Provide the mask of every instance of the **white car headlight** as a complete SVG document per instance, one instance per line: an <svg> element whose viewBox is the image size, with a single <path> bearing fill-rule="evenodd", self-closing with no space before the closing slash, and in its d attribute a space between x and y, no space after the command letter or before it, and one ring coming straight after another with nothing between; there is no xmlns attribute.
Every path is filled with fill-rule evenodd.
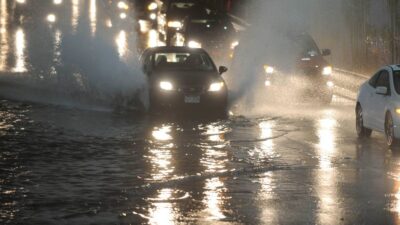
<svg viewBox="0 0 400 225"><path fill-rule="evenodd" d="M332 74L333 70L331 66L327 66L323 68L322 74L326 76L330 76Z"/></svg>
<svg viewBox="0 0 400 225"><path fill-rule="evenodd" d="M239 42L237 41L235 41L231 43L231 49L235 49L239 44Z"/></svg>
<svg viewBox="0 0 400 225"><path fill-rule="evenodd" d="M161 89L166 91L170 91L173 90L173 86L171 82L165 81L161 81L160 84L159 83Z"/></svg>
<svg viewBox="0 0 400 225"><path fill-rule="evenodd" d="M178 29L182 28L183 25L182 24L180 21L169 21L168 23L168 27L173 28L178 28Z"/></svg>
<svg viewBox="0 0 400 225"><path fill-rule="evenodd" d="M214 82L216 83L212 83L209 88L209 91L212 92L217 92L221 91L224 86L224 83L222 82Z"/></svg>
<svg viewBox="0 0 400 225"><path fill-rule="evenodd" d="M189 41L188 43L188 47L191 48L201 48L202 46L202 44L198 42L194 41Z"/></svg>
<svg viewBox="0 0 400 225"><path fill-rule="evenodd" d="M264 65L264 69L267 74L273 74L275 70L274 67L268 66L269 65Z"/></svg>
<svg viewBox="0 0 400 225"><path fill-rule="evenodd" d="M158 4L155 2L153 2L148 5L148 10L151 11L156 10L158 8Z"/></svg>

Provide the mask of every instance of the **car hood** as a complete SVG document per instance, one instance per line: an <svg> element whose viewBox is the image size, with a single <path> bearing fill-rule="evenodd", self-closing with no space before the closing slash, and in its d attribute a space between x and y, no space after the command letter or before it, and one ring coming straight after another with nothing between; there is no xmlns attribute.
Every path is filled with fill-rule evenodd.
<svg viewBox="0 0 400 225"><path fill-rule="evenodd" d="M328 66L328 62L320 55L312 57L300 57L297 63L297 67L300 69L318 68L322 68L326 66Z"/></svg>
<svg viewBox="0 0 400 225"><path fill-rule="evenodd" d="M309 56L297 57L288 58L285 60L279 61L279 60L274 63L266 64L267 65L272 66L276 69L283 72L305 71L319 71L323 69L324 67L329 65L329 63L320 55L316 56L310 57Z"/></svg>
<svg viewBox="0 0 400 225"><path fill-rule="evenodd" d="M222 79L217 72L195 71L160 71L155 73L151 77L151 82L156 84L161 81L167 81L172 82L174 86L178 87L182 87L193 86L193 87L206 86L210 85L213 82L222 81Z"/></svg>

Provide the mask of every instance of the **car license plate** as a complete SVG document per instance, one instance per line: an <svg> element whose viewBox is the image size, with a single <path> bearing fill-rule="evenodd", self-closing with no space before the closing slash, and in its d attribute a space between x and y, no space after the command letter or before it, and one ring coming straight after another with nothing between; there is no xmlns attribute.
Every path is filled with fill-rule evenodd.
<svg viewBox="0 0 400 225"><path fill-rule="evenodd" d="M195 104L200 103L200 96L185 96L184 101L186 103L191 104Z"/></svg>

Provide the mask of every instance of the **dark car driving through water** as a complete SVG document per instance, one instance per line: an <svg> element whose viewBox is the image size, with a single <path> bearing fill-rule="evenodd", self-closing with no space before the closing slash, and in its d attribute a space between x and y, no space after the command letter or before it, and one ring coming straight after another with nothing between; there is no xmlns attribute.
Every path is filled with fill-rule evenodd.
<svg viewBox="0 0 400 225"><path fill-rule="evenodd" d="M150 111L155 112L172 111L176 112L185 111L189 111L203 113L211 113L222 116L226 115L227 109L227 88L225 82L221 76L228 69L223 66L217 68L207 52L202 49L194 49L186 47L158 47L145 50L141 58L144 72L148 77L149 83Z"/></svg>
<svg viewBox="0 0 400 225"><path fill-rule="evenodd" d="M199 17L194 16L189 19L186 26L185 31L185 45L196 49L196 47L205 49L213 58L225 63L229 61L232 54L232 50L237 43L237 33L232 23L226 15L213 13L207 16Z"/></svg>
<svg viewBox="0 0 400 225"><path fill-rule="evenodd" d="M177 33L181 33L185 30L188 20L193 17L202 18L208 16L210 12L201 1L195 0L169 0L165 7L166 17L166 41L167 45L174 45L173 40L176 36Z"/></svg>
<svg viewBox="0 0 400 225"><path fill-rule="evenodd" d="M282 38L285 40L279 42L285 44L283 52L278 52L278 54L282 53L280 58L274 54L270 57L263 60L264 65L261 66L263 70L262 72L265 76L265 80L262 87L273 93L276 86L280 91L284 87L289 87L292 89L295 87L299 89L298 93L301 97L305 97L309 99L313 99L327 104L332 101L334 84L332 80L332 67L324 57L330 55L331 51L327 49L320 50L313 38L309 34L303 33L291 33Z"/></svg>

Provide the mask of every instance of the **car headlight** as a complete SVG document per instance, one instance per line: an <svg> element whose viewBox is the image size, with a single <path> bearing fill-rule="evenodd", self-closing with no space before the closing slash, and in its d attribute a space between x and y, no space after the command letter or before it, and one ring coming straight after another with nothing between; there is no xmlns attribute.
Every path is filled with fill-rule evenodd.
<svg viewBox="0 0 400 225"><path fill-rule="evenodd" d="M329 76L332 74L333 70L331 66L327 66L323 68L322 75Z"/></svg>
<svg viewBox="0 0 400 225"><path fill-rule="evenodd" d="M201 48L202 46L202 44L198 42L194 41L189 41L188 43L188 47L191 48Z"/></svg>
<svg viewBox="0 0 400 225"><path fill-rule="evenodd" d="M221 91L224 85L224 83L222 82L214 82L216 83L212 83L209 88L209 91L212 92L217 92Z"/></svg>
<svg viewBox="0 0 400 225"><path fill-rule="evenodd" d="M149 18L152 20L156 20L157 18L157 14L155 13L150 13Z"/></svg>
<svg viewBox="0 0 400 225"><path fill-rule="evenodd" d="M273 74L275 70L274 67L268 66L269 65L264 65L264 69L267 74Z"/></svg>
<svg viewBox="0 0 400 225"><path fill-rule="evenodd" d="M182 28L183 25L182 24L180 21L169 21L168 23L168 27L172 28L176 28L178 29Z"/></svg>
<svg viewBox="0 0 400 225"><path fill-rule="evenodd" d="M169 91L173 90L173 86L171 82L165 81L161 81L159 85L162 90Z"/></svg>
<svg viewBox="0 0 400 225"><path fill-rule="evenodd" d="M231 43L231 49L235 49L239 44L239 42L237 41L235 41Z"/></svg>
<svg viewBox="0 0 400 225"><path fill-rule="evenodd" d="M124 9L125 10L129 9L129 7L126 2L122 1L119 1L117 5L118 8L120 9Z"/></svg>
<svg viewBox="0 0 400 225"><path fill-rule="evenodd" d="M155 10L159 7L158 6L156 2L153 2L148 5L148 10L151 11Z"/></svg>

